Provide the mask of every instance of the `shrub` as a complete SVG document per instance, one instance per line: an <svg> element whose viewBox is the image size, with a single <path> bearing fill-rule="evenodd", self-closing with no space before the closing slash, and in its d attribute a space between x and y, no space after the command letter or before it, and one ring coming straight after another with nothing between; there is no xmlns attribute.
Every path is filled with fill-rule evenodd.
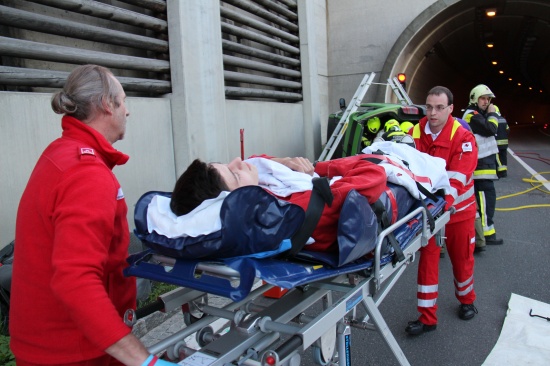
<svg viewBox="0 0 550 366"><path fill-rule="evenodd" d="M148 298L144 301L139 301L138 306L138 308L140 308L155 301L156 301L159 296L172 290L177 288L178 286L165 283L161 282L157 282L153 281L152 283L151 292Z"/></svg>
<svg viewBox="0 0 550 366"><path fill-rule="evenodd" d="M15 358L9 346L10 338L10 337L2 335L0 335L0 363L1 365L10 366L16 366L15 359Z"/></svg>

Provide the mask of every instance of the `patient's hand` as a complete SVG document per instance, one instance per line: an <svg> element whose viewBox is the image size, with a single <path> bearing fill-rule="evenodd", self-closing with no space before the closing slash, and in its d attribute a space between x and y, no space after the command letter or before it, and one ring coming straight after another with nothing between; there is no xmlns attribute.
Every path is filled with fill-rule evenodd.
<svg viewBox="0 0 550 366"><path fill-rule="evenodd" d="M272 158L272 160L282 164L291 169L295 171L302 172L313 176L314 171L314 167L312 163L306 158L300 157L295 157L291 158L287 157L285 158Z"/></svg>

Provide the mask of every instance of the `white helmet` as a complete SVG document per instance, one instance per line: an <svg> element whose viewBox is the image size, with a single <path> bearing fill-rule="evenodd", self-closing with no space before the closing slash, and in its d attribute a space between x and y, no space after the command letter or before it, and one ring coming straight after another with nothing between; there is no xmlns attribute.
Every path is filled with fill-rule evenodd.
<svg viewBox="0 0 550 366"><path fill-rule="evenodd" d="M488 96L492 98L496 98L493 92L487 86L483 84L479 84L471 90L470 95L470 103L477 103L480 96Z"/></svg>

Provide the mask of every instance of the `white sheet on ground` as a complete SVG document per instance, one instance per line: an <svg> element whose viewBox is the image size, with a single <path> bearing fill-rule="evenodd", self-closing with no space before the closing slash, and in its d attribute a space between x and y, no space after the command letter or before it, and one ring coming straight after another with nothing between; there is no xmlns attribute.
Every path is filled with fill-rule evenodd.
<svg viewBox="0 0 550 366"><path fill-rule="evenodd" d="M550 317L550 305L542 302L524 297L516 294L512 294L509 302L507 315L501 333L497 342L493 349L483 364L483 366L504 365L548 365L550 361L550 321L537 317L532 317L528 314L532 308L532 314L536 314L545 317Z"/></svg>

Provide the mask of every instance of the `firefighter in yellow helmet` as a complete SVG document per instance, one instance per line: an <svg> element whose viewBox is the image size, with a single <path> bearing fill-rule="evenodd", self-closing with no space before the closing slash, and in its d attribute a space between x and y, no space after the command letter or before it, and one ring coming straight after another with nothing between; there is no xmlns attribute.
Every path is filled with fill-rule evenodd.
<svg viewBox="0 0 550 366"><path fill-rule="evenodd" d="M401 130L400 125L398 121L394 119L391 119L385 122L384 129L385 131L383 135L382 134L382 139L386 141L399 141L403 138L402 137L406 135L406 133Z"/></svg>
<svg viewBox="0 0 550 366"><path fill-rule="evenodd" d="M411 128L415 126L414 125L413 123L408 121L405 121L400 124L400 125L401 130L405 133L408 133Z"/></svg>
<svg viewBox="0 0 550 366"><path fill-rule="evenodd" d="M367 120L367 129L370 133L374 134L378 133L379 130L381 126L381 122L379 118L380 117L373 117Z"/></svg>
<svg viewBox="0 0 550 366"><path fill-rule="evenodd" d="M381 121L380 121L379 117L373 117L368 119L364 126L364 130L362 138L362 143L364 148L365 147L370 146L380 129L381 125Z"/></svg>
<svg viewBox="0 0 550 366"><path fill-rule="evenodd" d="M478 214L481 220L483 235L478 234L481 240L476 240L476 253L485 250L485 244L497 245L503 243L503 239L497 239L493 219L495 211L496 201L496 194L494 181L498 179L497 172L497 160L498 148L495 136L496 136L498 128L500 116L492 102L492 98L496 98L494 94L485 84L480 84L472 89L469 96L470 100L465 112L463 118L469 125L478 145L478 161L476 169L474 173L474 186L478 208Z"/></svg>

